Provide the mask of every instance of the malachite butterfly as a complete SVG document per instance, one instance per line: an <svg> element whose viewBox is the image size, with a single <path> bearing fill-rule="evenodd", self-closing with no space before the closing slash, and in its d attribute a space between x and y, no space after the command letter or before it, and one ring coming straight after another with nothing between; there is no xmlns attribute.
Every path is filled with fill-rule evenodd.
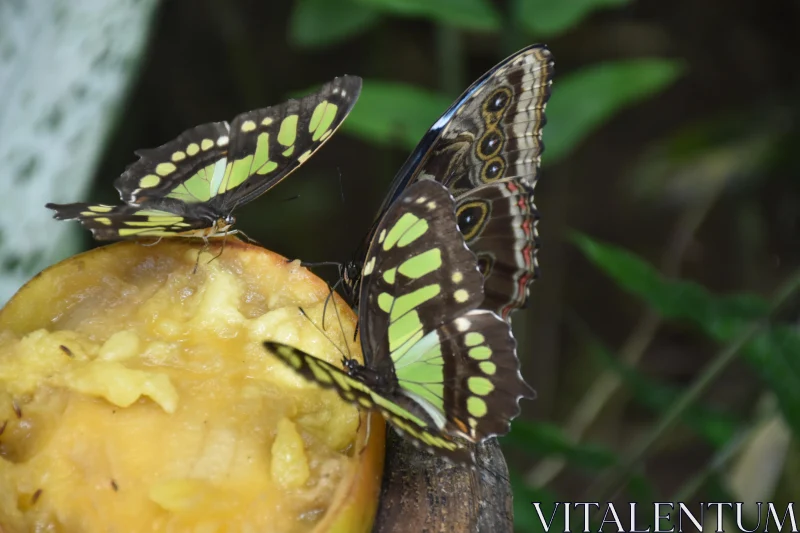
<svg viewBox="0 0 800 533"><path fill-rule="evenodd" d="M421 179L433 179L445 185L455 197L459 227L470 249L477 255L480 270L485 279L485 300L480 308L492 310L504 318L525 304L530 283L538 276L537 250L538 242L537 224L539 216L533 200L543 146L541 138L546 119L544 112L551 90L554 65L550 51L544 45L532 45L505 59L472 84L430 128L397 174L371 231L352 262L344 268L342 274L348 299L353 303L358 292L358 278L365 248L371 241L384 213L407 187Z"/></svg>
<svg viewBox="0 0 800 533"><path fill-rule="evenodd" d="M379 221L367 251L361 276L359 325L365 365L345 357L342 369L289 346L265 341L265 348L309 380L336 391L344 399L363 408L378 410L396 429L417 444L456 463L474 464L473 452L460 439L473 443L508 432L510 420L519 414L519 398L535 396L520 374L515 342L507 322L491 311L478 309L483 299L483 278L478 269L475 255L468 249L457 225L454 199L443 185L425 178L403 189Z"/></svg>
<svg viewBox="0 0 800 533"><path fill-rule="evenodd" d="M88 203L56 204L50 203L45 206L56 211L55 219L77 219L99 240L108 240L147 237L214 237L236 232L230 229L235 221L232 212L241 205L253 200L274 186L303 163L332 136L355 104L361 89L361 78L344 75L327 83L318 91L303 98L237 115L232 122L216 122L201 125L186 131L173 140L157 148L137 151L139 158L115 182L124 205L95 205Z"/></svg>

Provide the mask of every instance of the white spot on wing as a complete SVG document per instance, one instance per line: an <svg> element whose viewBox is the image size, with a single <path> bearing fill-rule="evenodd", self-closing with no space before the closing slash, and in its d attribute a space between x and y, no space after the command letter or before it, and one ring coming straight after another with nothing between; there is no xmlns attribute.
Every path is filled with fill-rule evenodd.
<svg viewBox="0 0 800 533"><path fill-rule="evenodd" d="M455 323L456 329L460 332L464 332L468 330L471 326L470 320L464 317L459 317L461 318L456 319L454 323Z"/></svg>
<svg viewBox="0 0 800 533"><path fill-rule="evenodd" d="M374 268L376 262L376 258L373 256L364 266L362 275L367 276L371 274Z"/></svg>

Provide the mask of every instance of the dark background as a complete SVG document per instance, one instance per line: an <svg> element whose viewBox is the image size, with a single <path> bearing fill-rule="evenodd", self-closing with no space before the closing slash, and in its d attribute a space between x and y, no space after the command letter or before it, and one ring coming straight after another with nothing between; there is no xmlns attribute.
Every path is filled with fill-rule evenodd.
<svg viewBox="0 0 800 533"><path fill-rule="evenodd" d="M502 58L533 42L547 42L556 59L556 76L544 134L543 174L537 187L542 277L532 286L529 307L513 316L523 371L540 396L523 404L523 414L504 444L513 475L518 530L536 530L529 500L588 501L618 500L789 501L800 495L800 456L795 436L800 428L800 371L796 297L771 314L769 299L787 280L797 277L800 254L800 181L797 177L799 4L790 0L636 1L465 1L393 2L376 0L277 2L202 0L173 0L161 4L140 72L102 160L89 200L115 202L118 196L111 183L134 158L134 149L157 146L197 123L229 119L245 110L275 104L341 74L358 74L365 79L362 99L340 132L289 179L237 212L238 228L279 254L311 261L347 259L363 237L397 169L429 125L464 88ZM739 349L734 344L754 320L770 315L769 327ZM402 83L408 97L397 102L385 91L385 82ZM695 384L698 401L683 406L678 399ZM597 388L616 379L623 383L606 396ZM476 3L497 16L495 21L475 12ZM623 493L613 491L619 478L629 481ZM659 430L659 422L672 415L678 421ZM737 354L724 366L726 346ZM418 6L402 14L399 4ZM370 135L369 123L384 133ZM576 240L576 230L593 240ZM723 369L705 372L716 361ZM758 466L748 471L748 457Z"/></svg>

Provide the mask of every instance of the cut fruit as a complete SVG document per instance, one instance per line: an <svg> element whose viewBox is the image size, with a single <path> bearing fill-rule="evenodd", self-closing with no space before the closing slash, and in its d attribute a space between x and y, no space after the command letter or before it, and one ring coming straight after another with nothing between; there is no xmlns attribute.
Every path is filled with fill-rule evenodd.
<svg viewBox="0 0 800 533"><path fill-rule="evenodd" d="M203 250L202 243L169 240L150 247L126 241L73 257L42 272L21 289L0 314L0 531L11 533L34 530L91 533L122 527L127 531L369 532L377 506L384 452L384 420L362 412L298 376L262 348L265 340L287 343L337 365L345 353L362 361L359 342L353 340L356 317L337 295L329 301L322 333L322 314L329 292L326 284L298 264L266 250L229 238L220 256L220 243Z"/></svg>

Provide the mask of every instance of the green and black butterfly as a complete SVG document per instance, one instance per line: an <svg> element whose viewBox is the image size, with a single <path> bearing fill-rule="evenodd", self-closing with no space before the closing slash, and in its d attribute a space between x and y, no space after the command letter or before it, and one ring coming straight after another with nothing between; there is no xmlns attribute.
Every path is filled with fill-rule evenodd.
<svg viewBox="0 0 800 533"><path fill-rule="evenodd" d="M520 375L515 342L508 323L491 311L477 309L483 300L483 279L474 254L468 249L457 225L454 199L444 186L431 180L422 180L404 189L381 217L368 248L361 277L359 301L359 324L365 366L345 357L344 371L295 348L267 341L265 347L309 380L336 390L341 397L364 408L378 409L390 424L414 442L457 463L473 464L473 454L458 439L476 442L508 432L510 420L519 413L518 399L535 395Z"/></svg>
<svg viewBox="0 0 800 533"><path fill-rule="evenodd" d="M485 279L485 300L480 308L492 310L504 318L525 303L530 282L538 275L537 251L539 238L535 227L539 216L532 199L543 148L541 133L546 121L544 110L550 95L553 72L553 57L544 45L533 45L522 50L501 62L472 84L431 127L397 174L372 229L352 262L342 269L345 292L351 304L355 304L364 249L371 242L382 215L408 186L420 179L429 178L444 184L455 197L459 227L470 249L477 255L480 269Z"/></svg>
<svg viewBox="0 0 800 533"><path fill-rule="evenodd" d="M204 124L184 132L177 138L157 148L137 151L139 158L114 182L125 205L95 205L87 203L59 204L50 203L45 206L55 211L55 219L77 219L99 240L107 240L146 237L214 237L236 232L230 229L235 221L232 213L237 207L254 199L274 186L309 158L336 130L352 109L361 91L361 78L344 75L325 84L319 91L300 99L238 115L231 123L219 122Z"/></svg>

